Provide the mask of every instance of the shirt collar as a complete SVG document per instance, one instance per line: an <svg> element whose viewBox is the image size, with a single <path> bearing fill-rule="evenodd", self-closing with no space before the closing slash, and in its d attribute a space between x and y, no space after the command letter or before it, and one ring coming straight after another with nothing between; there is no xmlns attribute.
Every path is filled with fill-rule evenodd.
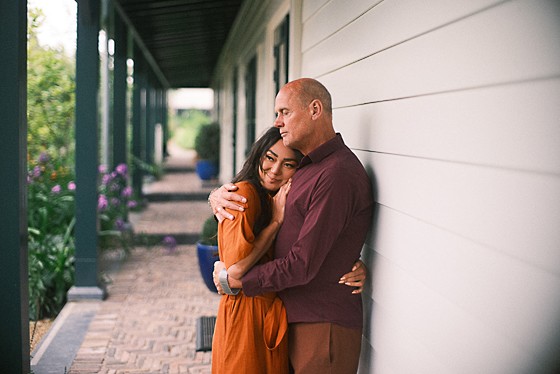
<svg viewBox="0 0 560 374"><path fill-rule="evenodd" d="M324 143L312 151L301 160L299 168L301 168L311 163L318 163L337 150L343 147L344 143L342 137L340 133L336 133L335 137Z"/></svg>

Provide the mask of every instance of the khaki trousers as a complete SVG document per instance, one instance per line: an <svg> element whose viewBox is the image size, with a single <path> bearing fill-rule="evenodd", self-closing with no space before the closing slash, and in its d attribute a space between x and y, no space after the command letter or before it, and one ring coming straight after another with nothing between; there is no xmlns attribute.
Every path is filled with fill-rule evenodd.
<svg viewBox="0 0 560 374"><path fill-rule="evenodd" d="M362 331L348 328L332 323L291 323L288 330L290 363L292 367L292 374L356 374L358 366L361 346Z"/></svg>

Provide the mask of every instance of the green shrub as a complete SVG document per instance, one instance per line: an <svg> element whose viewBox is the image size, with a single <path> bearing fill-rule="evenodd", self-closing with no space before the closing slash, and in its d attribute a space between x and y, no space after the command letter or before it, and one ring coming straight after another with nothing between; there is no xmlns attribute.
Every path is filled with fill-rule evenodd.
<svg viewBox="0 0 560 374"><path fill-rule="evenodd" d="M195 142L195 149L200 159L210 160L218 162L219 158L220 148L220 127L218 123L211 123L201 127L196 137Z"/></svg>
<svg viewBox="0 0 560 374"><path fill-rule="evenodd" d="M214 216L209 216L205 221L201 233L199 242L203 244L217 246L218 244L217 232L218 230L218 223Z"/></svg>
<svg viewBox="0 0 560 374"><path fill-rule="evenodd" d="M211 123L211 118L208 111L197 109L187 109L189 110L184 110L170 116L170 131L173 141L182 148L189 149L194 149L195 145L195 139L201 127L210 123Z"/></svg>

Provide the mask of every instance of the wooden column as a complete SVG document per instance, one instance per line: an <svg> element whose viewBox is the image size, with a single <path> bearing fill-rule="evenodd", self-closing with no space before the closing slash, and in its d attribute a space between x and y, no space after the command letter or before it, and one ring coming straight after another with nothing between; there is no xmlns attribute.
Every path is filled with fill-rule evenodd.
<svg viewBox="0 0 560 374"><path fill-rule="evenodd" d="M26 98L27 82L27 10L25 1L1 1L0 6L0 13L2 17L0 24L0 44L2 48L2 56L0 60L0 129L0 148L2 152L0 159L0 293L0 303L2 307L2 323L0 323L0 373L30 373L29 340L28 287L27 214L26 181L27 169L26 161L27 145Z"/></svg>
<svg viewBox="0 0 560 374"><path fill-rule="evenodd" d="M133 75L134 81L132 105L132 151L133 155L136 160L145 161L145 126L146 120L145 116L146 104L146 79L144 69L145 63L140 49L135 42L133 55L134 63L134 71ZM133 170L132 181L132 186L136 197L140 199L143 197L142 190L143 171L136 165Z"/></svg>
<svg viewBox="0 0 560 374"><path fill-rule="evenodd" d="M97 231L98 219L97 215L98 155L98 110L99 68L98 37L100 23L100 0L78 0L77 15L76 88L76 127L75 131L76 143L76 186L75 267L75 285L68 291L68 299L72 300L89 298L94 299L101 299L105 297L105 292L98 286L98 244Z"/></svg>
<svg viewBox="0 0 560 374"><path fill-rule="evenodd" d="M113 93L113 168L122 163L127 163L127 155L128 151L127 142L127 120L126 116L127 110L127 102L126 98L127 88L127 52L128 48L127 43L127 30L125 25L119 15L115 15L115 38L114 70Z"/></svg>

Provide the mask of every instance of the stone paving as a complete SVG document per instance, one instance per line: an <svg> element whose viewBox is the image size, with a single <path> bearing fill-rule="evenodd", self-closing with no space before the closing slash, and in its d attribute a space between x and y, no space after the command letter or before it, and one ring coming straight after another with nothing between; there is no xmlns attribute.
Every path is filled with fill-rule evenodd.
<svg viewBox="0 0 560 374"><path fill-rule="evenodd" d="M148 247L135 247L123 262L118 271L109 276L108 298L101 303L67 374L96 373L117 374L126 373L211 373L211 352L196 352L196 321L199 317L216 315L219 296L206 288L199 271L195 244L180 242L174 251L158 244ZM193 237L200 232L203 222L211 213L206 201L199 198L191 201L165 201L151 202L141 214L132 218L135 233L165 235L178 235L187 233L186 237ZM151 183L146 190L147 194L190 194L207 195L211 188L202 184L193 170L193 154L175 151L165 163L169 171L161 180Z"/></svg>

